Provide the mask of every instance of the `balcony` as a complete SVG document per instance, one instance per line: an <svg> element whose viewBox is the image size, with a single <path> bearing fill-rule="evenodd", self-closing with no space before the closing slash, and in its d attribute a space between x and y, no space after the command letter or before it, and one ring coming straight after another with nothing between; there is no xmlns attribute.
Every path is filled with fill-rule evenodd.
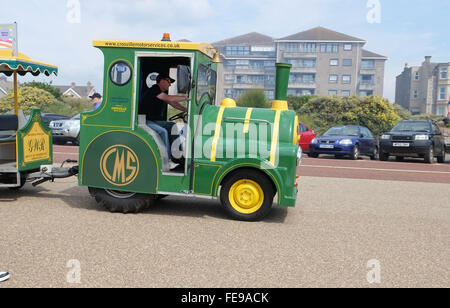
<svg viewBox="0 0 450 308"><path fill-rule="evenodd" d="M317 68L315 67L292 67L291 69L291 73L315 73L317 72Z"/></svg>
<svg viewBox="0 0 450 308"><path fill-rule="evenodd" d="M317 52L283 52L282 56L285 58L317 58Z"/></svg>
<svg viewBox="0 0 450 308"><path fill-rule="evenodd" d="M364 90L362 91L369 90L374 90L376 86L375 83L360 83L359 88L359 90Z"/></svg>
<svg viewBox="0 0 450 308"><path fill-rule="evenodd" d="M304 88L311 89L316 89L316 87L317 87L315 82L306 82L297 81L293 82L289 82L288 87L288 88L293 89L299 88L304 89Z"/></svg>

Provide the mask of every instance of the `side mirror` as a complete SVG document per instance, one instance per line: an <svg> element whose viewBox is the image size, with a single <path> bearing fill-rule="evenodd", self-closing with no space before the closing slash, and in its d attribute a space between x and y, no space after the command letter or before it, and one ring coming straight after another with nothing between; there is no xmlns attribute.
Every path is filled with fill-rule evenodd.
<svg viewBox="0 0 450 308"><path fill-rule="evenodd" d="M191 87L192 79L190 67L185 65L179 65L177 68L177 89L178 93L185 94L189 95L189 94Z"/></svg>

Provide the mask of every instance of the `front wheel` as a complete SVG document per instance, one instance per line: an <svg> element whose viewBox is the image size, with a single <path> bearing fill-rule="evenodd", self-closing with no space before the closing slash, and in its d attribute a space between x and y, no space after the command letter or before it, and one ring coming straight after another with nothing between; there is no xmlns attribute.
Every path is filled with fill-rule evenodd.
<svg viewBox="0 0 450 308"><path fill-rule="evenodd" d="M89 192L95 199L99 204L103 206L111 212L116 213L137 213L142 212L148 208L153 202L154 204L155 197L151 195L139 194L135 193L112 190L93 188L89 188Z"/></svg>
<svg viewBox="0 0 450 308"><path fill-rule="evenodd" d="M273 185L266 175L258 171L250 169L243 169L235 172L226 178L222 184L222 187L220 195L221 204L229 215L236 220L249 221L257 221L263 219L270 211L273 203L273 199L275 194L275 190Z"/></svg>
<svg viewBox="0 0 450 308"><path fill-rule="evenodd" d="M445 163L445 159L446 151L444 146L441 153L438 157L437 155L437 159L438 163Z"/></svg>
<svg viewBox="0 0 450 308"><path fill-rule="evenodd" d="M432 164L434 163L434 150L433 145L430 145L430 146L425 154L424 159L425 163Z"/></svg>
<svg viewBox="0 0 450 308"><path fill-rule="evenodd" d="M359 146L357 145L355 145L354 149L353 147L353 152L351 156L351 159L354 160L358 160L360 155L360 153Z"/></svg>

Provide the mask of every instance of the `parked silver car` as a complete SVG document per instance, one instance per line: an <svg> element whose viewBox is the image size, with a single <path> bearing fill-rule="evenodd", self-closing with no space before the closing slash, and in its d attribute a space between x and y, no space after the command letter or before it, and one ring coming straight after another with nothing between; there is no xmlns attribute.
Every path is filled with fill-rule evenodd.
<svg viewBox="0 0 450 308"><path fill-rule="evenodd" d="M51 121L49 125L52 131L54 143L57 144L64 144L69 141L76 145L79 145L80 121L80 114L66 120Z"/></svg>

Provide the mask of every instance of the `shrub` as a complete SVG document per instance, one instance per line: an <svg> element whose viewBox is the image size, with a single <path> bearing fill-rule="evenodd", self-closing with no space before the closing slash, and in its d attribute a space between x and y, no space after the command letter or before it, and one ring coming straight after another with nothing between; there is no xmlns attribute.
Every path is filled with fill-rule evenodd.
<svg viewBox="0 0 450 308"><path fill-rule="evenodd" d="M253 89L246 91L243 95L238 98L237 103L238 106L243 107L266 108L270 108L270 104L263 90L257 89Z"/></svg>

